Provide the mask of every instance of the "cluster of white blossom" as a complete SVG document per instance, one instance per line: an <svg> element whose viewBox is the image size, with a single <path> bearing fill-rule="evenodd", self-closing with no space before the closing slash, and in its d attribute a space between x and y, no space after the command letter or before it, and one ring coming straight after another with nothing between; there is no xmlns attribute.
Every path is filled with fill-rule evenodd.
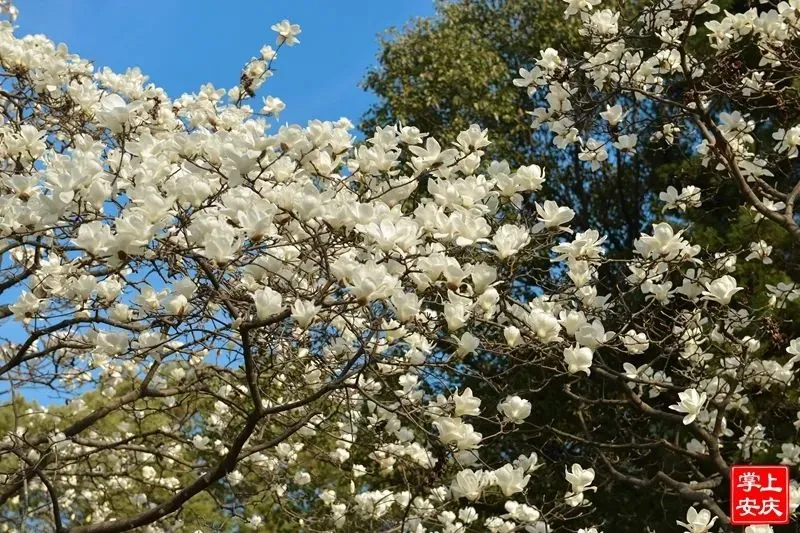
<svg viewBox="0 0 800 533"><path fill-rule="evenodd" d="M798 124L773 125L774 153L757 152L752 132L756 126L743 109L715 114L709 110L713 98L726 90L746 107L748 97L755 99L782 94L776 84L764 79L764 71L744 69L745 77L733 79L726 69L731 63L736 69L736 51L754 43L760 58L758 68L771 68L790 77L800 65L797 43L800 39L800 3L784 1L736 14L724 12L711 0L652 1L644 3L628 26L618 28L619 12L599 8L600 1L568 0L567 16L578 16L594 51L572 62L551 48L543 51L532 70L522 69L514 83L541 97L547 105L532 110L533 128L546 127L554 134L553 143L562 149L576 145L580 157L596 172L609 157L612 149L616 160L636 152L644 141L673 143L682 132L698 153L715 162L717 168L738 182L747 199L759 214L787 227L798 238L800 231L789 203L773 207L774 203L796 196L796 191L787 193L767 182L780 182L778 159L797 157L800 132ZM674 187L661 195L668 209L700 205L699 190L689 185L679 195ZM704 30L714 53L700 57L692 54L687 45L688 40ZM651 120L641 114L646 101L666 111L667 120ZM679 79L690 88L681 100L665 93L665 88ZM587 117L594 118L593 127L586 128ZM578 91L590 80L592 89ZM597 102L609 102L600 109Z"/></svg>
<svg viewBox="0 0 800 533"><path fill-rule="evenodd" d="M495 532L545 531L556 515L583 502L588 483L573 480L578 464L563 482L566 498L542 510L532 504L531 476L539 465L535 452L498 465L483 461L480 451L524 424L536 404L511 390L495 410L458 385L465 360L482 352L503 359L525 341L564 349L565 367L611 337L589 310L603 309L589 272L602 256L601 238L557 245L573 214L570 209L542 200L536 223L528 224L520 211L521 195L535 194L546 178L536 164L513 170L503 162L482 162L489 133L473 126L447 146L410 126L387 126L357 146L348 120L281 126L272 135L265 115L277 116L284 104L269 96L260 115L246 103L269 77L278 51L267 46L243 68L240 85L224 91L210 85L172 101L136 69L121 74L100 70L41 36L16 37L7 22L0 31L4 115L0 130L0 230L3 240L3 319L27 340L4 340L0 374L14 388L47 383L71 399L66 406L35 407L14 415L13 431L2 439L2 504L19 515L60 530L120 531L146 525L150 531L181 530L183 518L172 513L200 492L220 485L244 502L243 522L257 528L265 519L241 489L254 481L270 490L259 499L274 502L308 526L323 529L402 526L404 532L457 532L474 523ZM512 295L517 268L529 255L547 255L553 245L579 282L579 291L525 303ZM279 47L296 43L300 28L285 21L275 25ZM51 505L28 505L37 498L52 498ZM487 511L486 502L497 502L500 512ZM515 355L519 368L533 363Z"/></svg>
<svg viewBox="0 0 800 533"><path fill-rule="evenodd" d="M558 499L541 503L535 478L542 462L532 449L517 457L493 453L539 409L534 389L515 390L504 374L535 369L572 385L600 377L620 383L619 397L643 414L676 426L666 449L708 462L718 470L704 479L669 480L676 491L711 509L689 509L685 530L696 533L728 520L712 497L728 470L723 445L736 442L739 450L763 451L751 395L793 384L800 339L790 340L779 353L759 329L762 314L749 306L736 278L739 259L769 260L770 243L756 242L745 259L740 251L710 255L668 222L658 222L635 242L625 289L611 290L601 283L601 270L612 265L597 230L572 231L573 209L540 197L546 171L535 164L513 169L505 162L484 160L490 133L474 125L447 144L410 125L389 125L357 143L349 120L274 127L285 103L270 95L259 112L248 104L269 77L279 49L298 43L299 25L276 23L277 50L267 46L243 68L239 84L227 90L208 86L173 100L135 68L123 74L98 69L42 36L16 37L8 21L1 24L0 210L2 319L9 332L0 348L0 376L13 393L44 385L69 398L67 405L13 409L9 434L0 439L0 507L15 518L0 522L0 531L11 531L21 517L45 531L183 531L185 509L207 492L237 506L228 512L236 527L260 528L275 509L309 530L549 532L554 524L583 518L595 490L595 468L567 464ZM652 55L626 48L619 12L599 8L599 0L571 0L566 14L581 17L584 35L600 49L574 70L602 90L610 85L657 98L668 76L701 77L704 65L681 49L682 36L697 31L683 14L715 13L711 2L661 2L642 16L641 27L655 29L664 46ZM586 139L578 129L568 62L550 48L515 84L546 93L547 106L533 111L534 124L548 126L560 148L576 144L588 171L601 170L610 157L629 157L645 139L620 103L599 113L605 129ZM714 134L697 147L729 172L739 172L745 185L768 175L767 163L750 152L752 125L735 112L721 115ZM772 63L796 30L798 6L787 6L750 22ZM701 190L689 186L661 193L668 210L700 207ZM747 24L723 18L725 38L712 40L722 52L744 33ZM797 127L776 133L778 154L796 156ZM490 406L464 383L476 377L503 400ZM794 284L770 288L775 307L800 296ZM687 124L663 124L647 139L672 141ZM785 465L800 466L800 448L786 442L779 457ZM784 212L756 203L759 214L786 223ZM479 360L490 360L505 372L474 374ZM800 505L800 487L792 484L793 509ZM647 403L663 397L676 404L664 408ZM674 354L677 366L656 363Z"/></svg>
<svg viewBox="0 0 800 533"><path fill-rule="evenodd" d="M574 58L552 48L542 50L531 69L521 68L514 84L525 89L539 106L530 111L533 128L549 131L554 145L583 160L587 174L630 163L638 151L681 143L719 173L720 180L733 180L755 224L766 219L785 229L796 244L800 239L796 204L800 191L795 165L800 137L798 124L781 124L787 108L797 111L798 92L770 79L796 79L800 68L800 3L796 1L765 2L738 15L723 11L711 0L658 0L622 7L597 0L566 0L565 17L578 19L588 52ZM651 344L660 348L640 365L606 359L603 375L625 380L634 405L653 418L666 421L675 415L646 402L666 393L679 401L668 408L679 413L680 423L690 427L690 438L673 451L713 462L718 472L702 479L669 480L673 488L692 492L683 496L712 510L690 508L684 526L690 532L707 532L718 519L721 532L730 528L723 493L712 490L724 486L730 459L747 461L756 452L797 468L800 462L794 442L770 442L771 435L793 435L794 431L762 425L756 399L760 393L794 384L800 341L764 334L771 326L764 309L752 308L753 289L772 294L768 307L780 309L800 297L794 281L744 288L737 279L742 259L771 265L774 246L767 238L756 238L746 250L724 250L710 254L688 241L678 219L653 223L652 232L634 242L633 259L626 262L631 292L640 291L645 303L644 309L619 320L627 329L647 314L670 317L660 331L651 333L645 324L626 332L623 342L630 354L646 353ZM703 205L704 198L715 193L689 184L681 189L671 186L659 195L664 211L677 210L676 218ZM571 279L590 280L597 267L580 255L598 256L588 232L578 235L568 269ZM580 341L583 352L565 351L570 372L591 372L593 345ZM749 107L765 106L764 102L777 102L774 118L759 126L748 114ZM756 128L766 126L775 144L765 147L756 142ZM721 94L730 99L735 108L720 111L713 105ZM792 482L793 510L800 502L800 488ZM609 343L599 322L595 330L598 343ZM614 305L594 296L582 304ZM724 451L728 442L736 443L739 457ZM768 527L752 526L747 531L771 531ZM743 58L755 53L757 66ZM695 43L705 38L711 49ZM646 487L646 479L633 480ZM674 354L678 362L665 361Z"/></svg>

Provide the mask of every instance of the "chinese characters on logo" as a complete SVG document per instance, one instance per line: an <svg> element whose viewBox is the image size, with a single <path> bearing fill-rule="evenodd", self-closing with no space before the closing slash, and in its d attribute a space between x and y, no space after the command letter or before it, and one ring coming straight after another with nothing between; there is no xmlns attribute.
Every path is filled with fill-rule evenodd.
<svg viewBox="0 0 800 533"><path fill-rule="evenodd" d="M736 525L786 524L790 521L789 505L789 466L748 466L731 466L731 476L730 480L731 488L731 524Z"/></svg>

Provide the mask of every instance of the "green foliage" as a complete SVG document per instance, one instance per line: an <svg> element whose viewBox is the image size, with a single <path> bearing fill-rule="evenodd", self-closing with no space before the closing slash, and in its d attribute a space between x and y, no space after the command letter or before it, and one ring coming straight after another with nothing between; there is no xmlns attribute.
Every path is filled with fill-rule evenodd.
<svg viewBox="0 0 800 533"><path fill-rule="evenodd" d="M438 138L451 139L472 124L479 124L493 133L493 144L487 151L493 157L507 159L514 167L527 161L532 149L531 132L523 113L528 101L525 93L512 83L519 68L529 65L530 59L539 55L540 50L553 46L573 46L577 28L563 18L563 8L560 3L535 0L503 1L482 0L451 3L442 1L437 3L437 17L433 19L418 19L402 31L390 29L381 40L380 65L366 76L363 87L379 95L380 101L365 115L361 128L370 132L377 126L397 121L414 125Z"/></svg>

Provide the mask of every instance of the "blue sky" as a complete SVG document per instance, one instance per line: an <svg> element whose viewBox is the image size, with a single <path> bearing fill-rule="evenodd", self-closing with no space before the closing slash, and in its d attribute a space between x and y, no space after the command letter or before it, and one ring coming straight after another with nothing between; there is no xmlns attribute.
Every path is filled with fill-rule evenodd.
<svg viewBox="0 0 800 533"><path fill-rule="evenodd" d="M195 92L205 81L226 89L236 84L242 65L265 44L274 44L275 34L268 28L284 18L301 25L300 44L292 48L283 48L276 64L276 75L266 83L260 94L278 96L288 105L280 121L305 124L308 119L335 120L344 115L355 122L374 99L358 87L368 68L377 63L377 34L392 26L402 27L411 17L431 15L434 11L433 0L230 0L226 2L173 0L15 0L20 12L18 33L44 33L54 41L67 43L71 51L119 72L136 65L174 98L185 92Z"/></svg>

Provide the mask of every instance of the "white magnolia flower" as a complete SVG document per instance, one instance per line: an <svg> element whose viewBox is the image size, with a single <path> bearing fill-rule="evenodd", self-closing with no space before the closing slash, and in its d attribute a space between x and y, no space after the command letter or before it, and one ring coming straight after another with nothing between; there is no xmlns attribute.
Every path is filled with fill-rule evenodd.
<svg viewBox="0 0 800 533"><path fill-rule="evenodd" d="M623 113L623 109L621 105L617 104L613 106L606 105L606 111L600 113L600 116L612 126L616 126L625 116L628 113Z"/></svg>
<svg viewBox="0 0 800 533"><path fill-rule="evenodd" d="M272 96L268 96L264 98L264 106L262 112L266 114L272 115L276 120L279 119L280 113L286 108L286 104L279 98Z"/></svg>
<svg viewBox="0 0 800 533"><path fill-rule="evenodd" d="M576 345L573 347L565 347L563 351L564 360L567 365L568 371L570 373L584 372L587 376L591 373L590 369L592 364L593 356L593 352L591 348Z"/></svg>
<svg viewBox="0 0 800 533"><path fill-rule="evenodd" d="M523 227L507 224L500 227L493 239L493 243L497 249L496 253L500 259L504 259L516 254L530 242L530 236L528 231Z"/></svg>
<svg viewBox="0 0 800 533"><path fill-rule="evenodd" d="M468 331L463 333L458 342L456 350L456 355L459 357L463 357L475 351L480 346L480 340Z"/></svg>
<svg viewBox="0 0 800 533"><path fill-rule="evenodd" d="M736 279L729 275L725 275L706 284L706 290L702 292L703 298L707 300L714 301L722 305L728 305L735 294L744 289L737 286Z"/></svg>
<svg viewBox="0 0 800 533"><path fill-rule="evenodd" d="M571 490L565 494L565 500L568 505L575 507L586 503L585 498L585 492L591 490L596 490L596 487L591 486L595 476L594 468L583 469L579 464L576 463L571 466L571 471L565 469L565 475L566 479L571 486Z"/></svg>
<svg viewBox="0 0 800 533"><path fill-rule="evenodd" d="M505 502L504 507L508 513L503 517L513 519L514 521L522 523L533 523L539 520L541 514L536 508L510 500Z"/></svg>
<svg viewBox="0 0 800 533"><path fill-rule="evenodd" d="M509 347L514 347L518 345L522 342L521 333L517 327L513 326L508 326L504 328L503 334Z"/></svg>
<svg viewBox="0 0 800 533"><path fill-rule="evenodd" d="M686 517L686 522L676 521L677 524L684 527L687 533L708 533L716 521L718 517L712 517L710 511L703 509L698 512L694 507L690 507L687 512Z"/></svg>
<svg viewBox="0 0 800 533"><path fill-rule="evenodd" d="M500 489L505 496L510 496L516 493L523 491L527 485L530 479L531 475L526 475L522 469L516 468L509 464L507 464L493 472L494 482Z"/></svg>
<svg viewBox="0 0 800 533"><path fill-rule="evenodd" d="M282 312L282 295L276 291L268 287L266 287L257 291L253 295L256 306L257 316L259 320L263 320Z"/></svg>
<svg viewBox="0 0 800 533"><path fill-rule="evenodd" d="M493 481L493 476L488 472L482 470L474 471L470 469L463 469L456 475L450 487L454 498L466 498L467 500L474 501L480 498L485 488L491 485Z"/></svg>
<svg viewBox="0 0 800 533"><path fill-rule="evenodd" d="M536 208L539 216L539 220L542 224L544 228L558 228L565 231L569 229L562 225L572 220L575 214L573 210L567 207L559 206L553 201L547 200L541 205L537 203Z"/></svg>
<svg viewBox="0 0 800 533"><path fill-rule="evenodd" d="M292 318L294 318L302 328L308 327L313 321L319 311L320 311L321 307L316 305L312 302L298 299L293 304L291 308Z"/></svg>
<svg viewBox="0 0 800 533"><path fill-rule="evenodd" d="M623 152L634 152L638 141L637 135L633 134L627 134L623 135L619 135L616 141L612 143L614 147Z"/></svg>
<svg viewBox="0 0 800 533"><path fill-rule="evenodd" d="M649 342L646 334L642 332L637 333L635 330L631 329L622 336L623 343L627 351L632 354L640 354L645 352L649 347Z"/></svg>
<svg viewBox="0 0 800 533"><path fill-rule="evenodd" d="M144 466L142 469L142 478L146 481L153 481L156 477L157 474L155 469L150 466Z"/></svg>
<svg viewBox="0 0 800 533"><path fill-rule="evenodd" d="M300 43L296 36L301 33L301 29L299 25L295 24L291 24L288 20L285 19L271 26L272 30L278 33L277 42L278 46L285 43L288 47L298 43Z"/></svg>
<svg viewBox="0 0 800 533"><path fill-rule="evenodd" d="M670 408L680 413L687 413L683 420L683 425L691 424L697 417L707 401L707 395L705 392L701 394L694 389L688 389L679 393L680 403L671 405Z"/></svg>
<svg viewBox="0 0 800 533"><path fill-rule="evenodd" d="M466 416L476 416L480 415L480 408L481 400L473 395L471 388L467 387L461 394L454 394L453 398L455 406L454 413L455 417Z"/></svg>
<svg viewBox="0 0 800 533"><path fill-rule="evenodd" d="M440 417L432 423L437 429L439 433L439 439L446 444L455 444L459 450L469 450L477 448L482 439L482 435L475 431L471 424L466 424L459 418Z"/></svg>
<svg viewBox="0 0 800 533"><path fill-rule="evenodd" d="M526 418L530 416L531 412L531 403L527 400L523 399L515 395L508 397L498 405L498 409L505 417L509 421L515 424L522 424Z"/></svg>
<svg viewBox="0 0 800 533"><path fill-rule="evenodd" d="M773 247L763 240L751 243L750 246L751 253L744 259L747 261L757 260L767 265L772 264L773 260L769 257L772 252Z"/></svg>
<svg viewBox="0 0 800 533"><path fill-rule="evenodd" d="M584 469L581 465L575 463L571 466L571 470L565 471L565 476L568 483L570 483L573 492L579 493L588 489L594 480L595 472L593 468Z"/></svg>
<svg viewBox="0 0 800 533"><path fill-rule="evenodd" d="M701 204L701 193L700 189L694 186L685 186L679 194L675 187L669 186L666 191L660 193L658 198L666 204L662 210L663 211L674 209L680 209L680 211L685 211L690 207L699 207Z"/></svg>
<svg viewBox="0 0 800 533"><path fill-rule="evenodd" d="M231 472L225 477L231 486L235 486L242 482L244 478L243 474L237 470Z"/></svg>

